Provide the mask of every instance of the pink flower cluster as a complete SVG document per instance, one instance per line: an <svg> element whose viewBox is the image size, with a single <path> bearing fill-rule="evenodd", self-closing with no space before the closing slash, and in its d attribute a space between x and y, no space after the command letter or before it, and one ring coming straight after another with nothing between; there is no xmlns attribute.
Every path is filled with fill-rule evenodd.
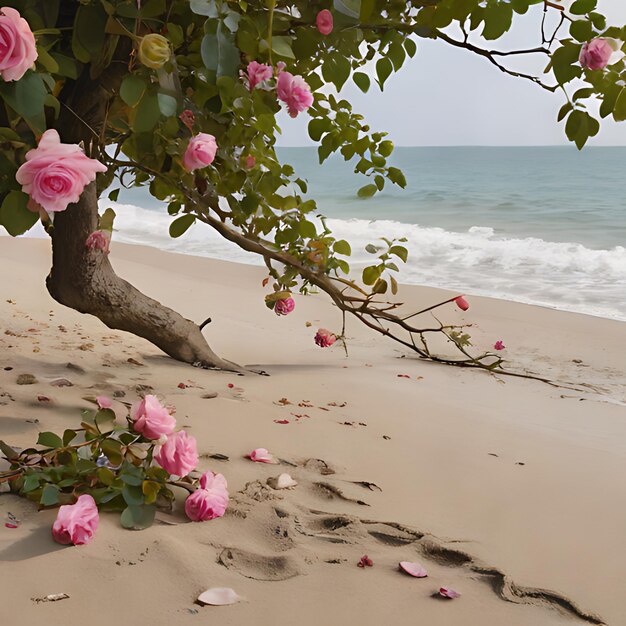
<svg viewBox="0 0 626 626"><path fill-rule="evenodd" d="M326 329L320 328L317 332L314 338L316 345L323 348L332 346L336 342L337 338L335 334L330 331Z"/></svg>
<svg viewBox="0 0 626 626"><path fill-rule="evenodd" d="M287 315L292 312L295 308L295 302L292 297L288 297L283 299L276 301L274 308L274 312L279 316L283 316Z"/></svg>
<svg viewBox="0 0 626 626"><path fill-rule="evenodd" d="M77 144L62 144L58 132L51 128L43 134L36 149L29 150L26 155L26 162L17 170L16 177L17 182L22 185L22 190L30 196L32 209L40 206L48 212L56 212L65 210L69 204L77 202L86 185L95 180L96 173L107 171L106 166L94 159L88 158Z"/></svg>
<svg viewBox="0 0 626 626"><path fill-rule="evenodd" d="M85 247L90 250L101 250L105 255L109 254L111 236L109 232L100 230L98 230L91 233L85 241Z"/></svg>
<svg viewBox="0 0 626 626"><path fill-rule="evenodd" d="M585 68L591 70L596 70L603 69L607 66L614 51L609 41L603 38L596 38L583 44L580 54L579 59L580 64Z"/></svg>
<svg viewBox="0 0 626 626"><path fill-rule="evenodd" d="M55 521L52 528L52 533L53 537L58 543L66 545L67 544L82 545L88 543L93 537L98 527L99 521L99 516L96 504L92 496L86 494L80 496L75 504L71 505L64 505L60 507Z"/></svg>
<svg viewBox="0 0 626 626"><path fill-rule="evenodd" d="M217 144L214 136L206 133L199 133L191 138L184 154L183 159L183 166L189 172L206 167L214 161L217 151Z"/></svg>
<svg viewBox="0 0 626 626"><path fill-rule="evenodd" d="M152 395L146 395L141 402L134 404L131 409L131 416L134 430L148 439L155 440L159 440L172 434L176 425L176 421L168 409L161 404L156 396Z"/></svg>
<svg viewBox="0 0 626 626"><path fill-rule="evenodd" d="M155 461L164 469L171 474L177 476L182 477L186 476L197 467L198 461L197 443L193 436L188 435L186 431L179 431L168 436L165 442L154 456Z"/></svg>
<svg viewBox="0 0 626 626"><path fill-rule="evenodd" d="M290 72L283 71L278 75L277 86L277 97L286 104L289 115L293 118L297 117L298 113L307 110L313 103L313 96L308 85L301 76L293 76Z"/></svg>
<svg viewBox="0 0 626 626"><path fill-rule="evenodd" d="M0 12L0 77L5 81L17 81L32 67L38 56L35 39L29 25L16 9L9 7L1 7Z"/></svg>
<svg viewBox="0 0 626 626"><path fill-rule="evenodd" d="M284 71L285 64L281 62L276 64L277 84L277 97L286 104L290 116L295 117L301 112L309 108L313 102L313 96L309 86L301 76L295 76L288 72ZM247 78L250 91L252 91L259 85L273 78L274 72L272 66L252 61L247 68Z"/></svg>
<svg viewBox="0 0 626 626"><path fill-rule="evenodd" d="M193 521L206 521L223 516L228 505L229 496L225 477L221 474L218 474L208 471L203 473L200 479L200 488L189 495L185 503L185 511L187 516Z"/></svg>
<svg viewBox="0 0 626 626"><path fill-rule="evenodd" d="M249 90L253 91L257 85L265 81L272 79L273 75L273 70L270 65L262 64L252 60L247 67L247 73L249 86Z"/></svg>
<svg viewBox="0 0 626 626"><path fill-rule="evenodd" d="M319 12L316 18L316 25L319 32L323 35L329 35L333 30L333 26L334 26L332 13L328 9L324 9Z"/></svg>

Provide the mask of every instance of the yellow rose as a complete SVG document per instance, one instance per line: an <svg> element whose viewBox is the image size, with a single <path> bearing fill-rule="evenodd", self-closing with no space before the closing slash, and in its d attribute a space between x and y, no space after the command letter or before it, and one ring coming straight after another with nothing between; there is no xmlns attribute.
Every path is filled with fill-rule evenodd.
<svg viewBox="0 0 626 626"><path fill-rule="evenodd" d="M152 69L160 69L170 60L171 52L169 41L161 35L152 33L143 37L139 46L139 59L142 64Z"/></svg>

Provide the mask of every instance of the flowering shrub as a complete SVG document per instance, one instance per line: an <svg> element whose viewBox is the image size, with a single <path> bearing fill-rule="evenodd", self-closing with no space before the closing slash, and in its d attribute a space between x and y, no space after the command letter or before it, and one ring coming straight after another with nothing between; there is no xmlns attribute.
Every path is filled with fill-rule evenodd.
<svg viewBox="0 0 626 626"><path fill-rule="evenodd" d="M120 511L122 527L134 529L146 528L153 523L157 508L171 509L174 500L173 485L190 492L184 509L192 521L204 521L224 515L228 502L227 482L222 475L206 472L200 476L191 475L199 464L195 439L184 431L175 431L176 421L167 408L162 405L155 396L147 396L134 407L124 423L119 423L113 409L100 407L111 403L101 395L97 402L99 409L85 412L79 428L67 429L60 435L50 432L39 433L38 446L18 452L0 440L0 449L10 464L10 471L0 474L0 481L8 481L11 491L36 502L42 507L61 506L52 531L55 539L61 543L83 544L90 540L98 527L98 511Z"/></svg>

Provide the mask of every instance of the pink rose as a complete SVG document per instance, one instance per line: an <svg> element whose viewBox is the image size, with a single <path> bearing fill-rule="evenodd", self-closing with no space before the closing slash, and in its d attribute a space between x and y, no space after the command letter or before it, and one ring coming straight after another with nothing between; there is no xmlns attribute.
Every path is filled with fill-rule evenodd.
<svg viewBox="0 0 626 626"><path fill-rule="evenodd" d="M292 312L295 308L295 300L291 297L289 297L276 301L274 311L278 316L282 316L287 315Z"/></svg>
<svg viewBox="0 0 626 626"><path fill-rule="evenodd" d="M31 201L39 205L48 212L64 211L69 204L77 202L85 186L94 180L97 172L105 172L108 168L97 160L87 157L77 144L61 144L58 132L51 128L43 134L36 149L29 150L26 155L26 163L22 164L16 174L16 181L22 185L22 190L31 197Z"/></svg>
<svg viewBox="0 0 626 626"><path fill-rule="evenodd" d="M327 35L331 33L333 29L333 18L332 14L328 9L324 9L319 12L316 18L316 23L318 31L323 35Z"/></svg>
<svg viewBox="0 0 626 626"><path fill-rule="evenodd" d="M86 240L85 245L87 249L94 250L101 250L105 255L109 254L110 248L110 240L111 238L109 233L105 231L98 230L91 233Z"/></svg>
<svg viewBox="0 0 626 626"><path fill-rule="evenodd" d="M504 344L502 340L497 340L494 345L494 349L499 351L505 349L506 346Z"/></svg>
<svg viewBox="0 0 626 626"><path fill-rule="evenodd" d="M57 516L52 528L52 533L54 540L61 544L67 544L82 545L87 543L92 539L94 534L98 527L99 517L97 506L92 496L84 494L80 496L75 504L71 505L64 505L59 508Z"/></svg>
<svg viewBox="0 0 626 626"><path fill-rule="evenodd" d="M256 87L256 86L264 81L269 80L273 77L273 71L271 66L265 64L261 64L255 61L253 61L248 64L247 71L250 92Z"/></svg>
<svg viewBox="0 0 626 626"><path fill-rule="evenodd" d="M208 471L203 474L200 479L200 487L188 497L185 503L185 511L188 517L193 521L206 521L223 516L228 505L229 498L226 479L222 474L218 474Z"/></svg>
<svg viewBox="0 0 626 626"><path fill-rule="evenodd" d="M190 172L203 168L211 164L215 157L217 150L217 144L214 136L204 133L201 133L191 138L188 145L183 158L183 164L185 169Z"/></svg>
<svg viewBox="0 0 626 626"><path fill-rule="evenodd" d="M460 296L456 298L455 297L454 301L459 308L464 311L468 310L469 308L469 304L466 299L462 296Z"/></svg>
<svg viewBox="0 0 626 626"><path fill-rule="evenodd" d="M163 436L168 436L173 432L176 425L176 421L167 408L161 405L158 399L153 395L146 395L142 401L133 405L131 409L131 417L134 430L148 439L154 440L158 440Z"/></svg>
<svg viewBox="0 0 626 626"><path fill-rule="evenodd" d="M290 72L283 71L278 75L277 84L277 95L279 99L287 104L289 115L294 118L301 112L309 108L313 102L313 96L308 85L301 76L293 76Z"/></svg>
<svg viewBox="0 0 626 626"><path fill-rule="evenodd" d="M252 169L255 167L256 163L256 158L252 155L247 155L244 160L245 165L246 169Z"/></svg>
<svg viewBox="0 0 626 626"><path fill-rule="evenodd" d="M27 22L16 9L3 6L0 10L0 75L4 81L15 81L20 79L33 65L38 56L34 36Z"/></svg>
<svg viewBox="0 0 626 626"><path fill-rule="evenodd" d="M583 45L580 53L579 60L580 64L585 68L591 70L595 70L604 69L608 64L614 50L608 41L603 38L596 38L584 44Z"/></svg>
<svg viewBox="0 0 626 626"><path fill-rule="evenodd" d="M181 477L185 477L197 467L198 461L197 445L194 437L188 435L186 431L179 431L167 437L166 442L161 446L157 454L154 455L155 461L164 469L171 474Z"/></svg>
<svg viewBox="0 0 626 626"><path fill-rule="evenodd" d="M323 348L332 346L336 342L337 338L335 334L330 331L326 329L320 328L317 332L314 338L316 345Z"/></svg>

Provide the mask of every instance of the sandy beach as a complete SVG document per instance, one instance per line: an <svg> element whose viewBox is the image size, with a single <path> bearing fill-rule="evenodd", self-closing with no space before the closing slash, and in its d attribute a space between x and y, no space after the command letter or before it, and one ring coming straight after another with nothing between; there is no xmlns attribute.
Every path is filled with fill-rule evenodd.
<svg viewBox="0 0 626 626"><path fill-rule="evenodd" d="M544 626L591 623L626 624L626 497L623 486L626 457L626 323L469 295L470 309L464 314L451 305L441 314L447 321L471 323L472 343L484 349L503 339L510 369L549 378L555 385L426 363L349 320L349 357L339 345L323 351L311 339L318 326L340 330L341 318L325 296L298 297L295 313L280 319L264 306L264 269L113 243L111 258L116 271L143 291L199 323L211 316L205 333L215 351L226 358L267 371L268 377L198 370L170 359L141 339L106 328L100 321L65 308L50 299L44 283L51 259L48 240L0 238L0 439L20 448L33 445L40 430L60 431L78 423L88 397L103 394L131 403L149 389L175 408L178 422L198 439L202 468L225 474L232 499L225 517L205 523L189 523L180 510L160 515L153 527L136 533L122 529L117 514L103 514L95 539L85 547L61 547L52 540L50 528L56 514L10 494L0 494L0 518L11 512L23 522L17 529L0 526L0 579L3 624L108 624L114 618L137 624L265 623L283 626L325 624L464 626ZM193 601L209 587L233 587L246 601L227 607L201 607ZM443 290L407 286L401 289L402 300L416 310L449 295ZM266 479L286 471L299 483L294 489L277 491L267 486ZM253 464L244 455L263 446L280 459L280 465ZM429 577L413 579L397 569L400 561L421 561ZM454 601L433 596L444 585L463 594ZM68 593L68 600L42 603L35 600L53 593ZM37 383L18 386L19 374L33 374ZM374 567L356 567L365 553ZM66 378L73 386L50 385Z"/></svg>

